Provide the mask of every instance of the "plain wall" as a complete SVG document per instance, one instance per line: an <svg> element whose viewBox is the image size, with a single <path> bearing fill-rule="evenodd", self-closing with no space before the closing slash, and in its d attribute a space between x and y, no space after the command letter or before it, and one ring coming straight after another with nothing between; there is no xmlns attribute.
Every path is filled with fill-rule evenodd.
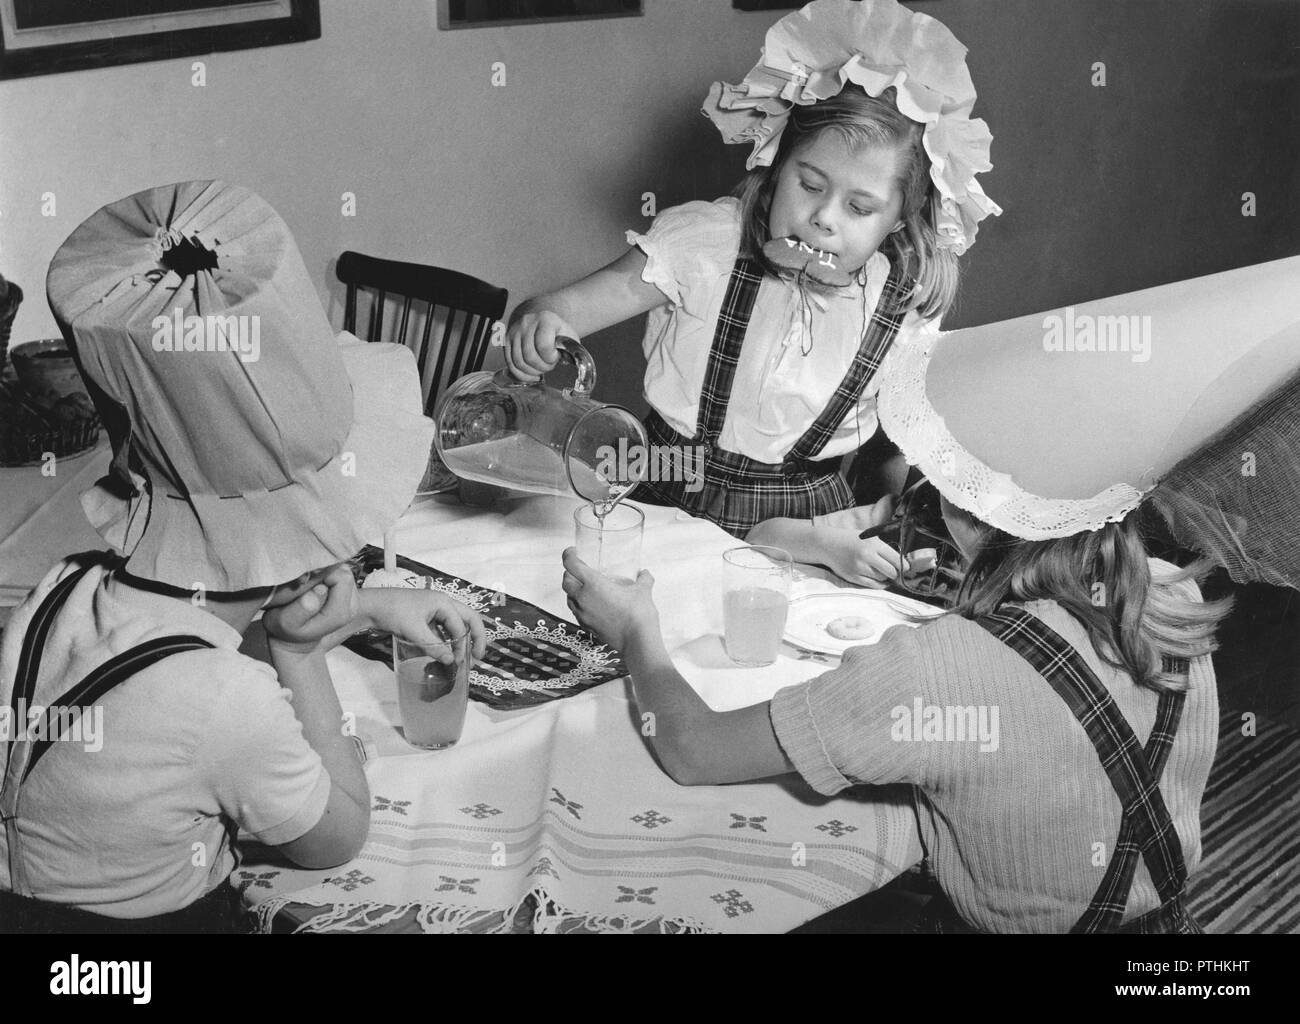
<svg viewBox="0 0 1300 1024"><path fill-rule="evenodd" d="M647 0L644 17L441 32L434 0L322 0L322 39L308 43L0 82L0 270L29 296L14 327L14 342L57 333L44 300L44 273L57 246L81 220L105 203L139 189L178 180L217 177L248 186L271 202L290 225L336 325L341 320L341 288L333 277L333 260L345 249L454 267L509 288L513 302L573 279L622 253L624 229L644 226L642 194L654 192L658 206L723 194L741 177L747 147L725 147L698 108L712 80L738 81L754 62L774 13L737 13L726 0ZM919 0L912 6L942 19L970 49L969 63L980 97L975 110L992 128L994 169L980 180L1006 213L986 222L966 259L962 298L945 327L982 323L1300 252L1298 6L1286 0ZM640 407L640 325L633 322L593 339L603 397ZM192 59L206 61L206 87L191 85ZM1242 217L1242 193L1257 196L1258 216ZM357 195L357 216L341 216L343 192ZM505 63L506 86L491 85L495 61ZM1097 61L1106 63L1106 87L1091 85ZM42 196L54 192L57 215L42 216Z"/></svg>

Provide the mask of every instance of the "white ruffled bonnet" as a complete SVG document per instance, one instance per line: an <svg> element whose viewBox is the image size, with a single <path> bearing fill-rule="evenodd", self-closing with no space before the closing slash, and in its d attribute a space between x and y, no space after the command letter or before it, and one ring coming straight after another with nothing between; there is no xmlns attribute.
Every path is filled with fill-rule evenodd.
<svg viewBox="0 0 1300 1024"><path fill-rule="evenodd" d="M894 86L900 112L924 126L923 143L931 163L930 176L940 199L937 228L941 244L961 254L974 243L980 220L1002 212L975 180L975 174L991 170L989 151L992 137L984 120L968 117L977 96L965 62L966 48L937 19L906 9L893 0L818 0L783 18L767 32L760 60L739 85L714 83L703 109L729 143L753 143L747 169L773 163L781 136L794 105L810 105L838 94L847 83L854 83L874 97Z"/></svg>

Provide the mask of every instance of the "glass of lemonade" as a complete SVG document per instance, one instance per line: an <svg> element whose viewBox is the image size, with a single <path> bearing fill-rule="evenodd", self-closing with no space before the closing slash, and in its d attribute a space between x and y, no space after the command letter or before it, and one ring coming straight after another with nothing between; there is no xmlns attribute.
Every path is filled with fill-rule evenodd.
<svg viewBox="0 0 1300 1024"><path fill-rule="evenodd" d="M460 739L467 708L470 664L468 632L460 638L432 643L415 643L393 636L394 664L397 677L399 708L404 737L411 745L425 749L441 749L455 744Z"/></svg>
<svg viewBox="0 0 1300 1024"><path fill-rule="evenodd" d="M761 546L744 546L724 552L724 642L727 655L737 664L753 667L770 665L776 661L787 618L793 570L792 556L783 549Z"/></svg>
<svg viewBox="0 0 1300 1024"><path fill-rule="evenodd" d="M611 578L635 581L641 567L641 551L644 526L644 514L641 509L620 502L607 510L587 503L574 511L575 540L578 556L591 567Z"/></svg>

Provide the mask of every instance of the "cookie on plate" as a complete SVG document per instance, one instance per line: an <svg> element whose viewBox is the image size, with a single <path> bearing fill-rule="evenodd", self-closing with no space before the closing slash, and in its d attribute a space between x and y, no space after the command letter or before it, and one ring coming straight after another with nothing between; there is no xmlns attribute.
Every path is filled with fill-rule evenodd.
<svg viewBox="0 0 1300 1024"><path fill-rule="evenodd" d="M825 628L828 634L838 640L861 640L866 639L873 635L875 630L869 619L861 616L841 616L828 623Z"/></svg>

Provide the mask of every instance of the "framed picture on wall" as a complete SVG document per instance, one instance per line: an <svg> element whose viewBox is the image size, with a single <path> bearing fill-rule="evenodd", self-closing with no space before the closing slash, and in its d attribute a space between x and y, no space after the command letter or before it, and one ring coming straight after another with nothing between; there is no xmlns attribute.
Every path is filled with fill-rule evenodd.
<svg viewBox="0 0 1300 1024"><path fill-rule="evenodd" d="M809 0L802 0L802 2L789 2L789 0L732 0L732 7L737 10L746 11L789 10L804 6ZM909 3L919 2L921 0L909 0Z"/></svg>
<svg viewBox="0 0 1300 1024"><path fill-rule="evenodd" d="M598 18L638 16L643 13L643 0L439 0L438 16L440 28L449 29L530 24Z"/></svg>
<svg viewBox="0 0 1300 1024"><path fill-rule="evenodd" d="M0 79L47 74L309 40L320 37L319 0L40 0L0 0Z"/></svg>

